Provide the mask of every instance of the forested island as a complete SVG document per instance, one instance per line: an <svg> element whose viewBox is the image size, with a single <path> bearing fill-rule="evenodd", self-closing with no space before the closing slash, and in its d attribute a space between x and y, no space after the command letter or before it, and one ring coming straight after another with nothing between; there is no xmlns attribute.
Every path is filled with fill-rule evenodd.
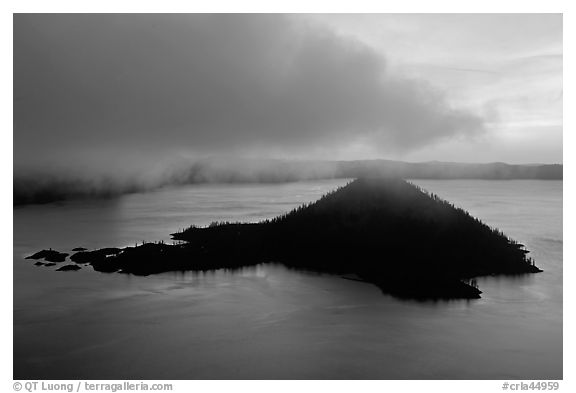
<svg viewBox="0 0 576 393"><path fill-rule="evenodd" d="M358 178L311 203L299 207L281 216L256 223L213 223L207 227L192 226L172 235L174 243L145 243L133 247L100 249L92 251L80 250L69 257L76 265L64 265L58 270L72 270L72 266L89 264L97 271L147 275L171 271L202 271L218 269L233 269L269 262L279 262L289 267L346 276L375 284L385 292L400 297L425 299L438 298L479 298L481 293L476 284L475 277L491 275L510 275L541 272L522 245L509 238L498 229L490 227L460 208L404 180L394 177ZM47 255L59 261L63 254L52 250L44 250L30 257L37 260Z"/></svg>

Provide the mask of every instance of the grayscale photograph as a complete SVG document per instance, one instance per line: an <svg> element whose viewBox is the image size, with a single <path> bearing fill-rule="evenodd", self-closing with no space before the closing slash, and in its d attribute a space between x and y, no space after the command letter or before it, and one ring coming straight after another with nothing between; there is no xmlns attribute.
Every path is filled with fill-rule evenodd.
<svg viewBox="0 0 576 393"><path fill-rule="evenodd" d="M546 390L556 390L563 375L563 19L562 13L422 14L366 13L13 13L13 380L538 380Z"/></svg>

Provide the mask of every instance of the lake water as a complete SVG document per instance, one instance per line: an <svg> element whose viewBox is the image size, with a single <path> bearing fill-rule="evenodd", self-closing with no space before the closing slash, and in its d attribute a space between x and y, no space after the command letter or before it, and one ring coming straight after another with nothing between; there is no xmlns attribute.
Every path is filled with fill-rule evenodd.
<svg viewBox="0 0 576 393"><path fill-rule="evenodd" d="M256 221L283 213L345 183L342 179L273 185L198 185L94 201L80 201L14 208L14 379L562 379L562 181L416 180L417 184L462 207L526 245L543 273L515 278L478 278L482 299L470 301L430 302L401 301L381 293L375 286L336 277L295 271L271 263L236 272L172 273L146 277L97 273L88 266L77 272L55 272L53 267L38 267L22 257L48 247L67 252L77 246L92 248L130 245L143 240L169 240L169 234L192 224L204 225L216 220Z"/></svg>

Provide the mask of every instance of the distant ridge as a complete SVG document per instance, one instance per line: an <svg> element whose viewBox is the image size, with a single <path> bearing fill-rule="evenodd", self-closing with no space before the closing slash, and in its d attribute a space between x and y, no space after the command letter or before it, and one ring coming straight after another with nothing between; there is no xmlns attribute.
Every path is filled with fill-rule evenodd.
<svg viewBox="0 0 576 393"><path fill-rule="evenodd" d="M413 163L398 161L378 160L364 161L338 162L338 171L341 177L353 177L375 175L390 175L404 178L423 179L483 179L502 180L525 179L558 180L563 179L563 166L559 164L540 164L518 165L508 164L499 162L482 164L445 162L435 161L419 163Z"/></svg>
<svg viewBox="0 0 576 393"><path fill-rule="evenodd" d="M74 178L42 174L15 174L13 184L13 205L20 205L46 203L71 199L112 197L128 193L143 192L167 186L208 183L281 183L308 180L350 178L378 176L391 176L409 179L478 179L507 180L520 179L563 180L563 166L559 164L545 164L514 165L502 163L477 164L442 162L437 161L420 163L384 160L338 161L294 161L272 160L219 160L213 159L180 164L151 179L144 176L140 180L132 178L122 179L107 177L95 179Z"/></svg>

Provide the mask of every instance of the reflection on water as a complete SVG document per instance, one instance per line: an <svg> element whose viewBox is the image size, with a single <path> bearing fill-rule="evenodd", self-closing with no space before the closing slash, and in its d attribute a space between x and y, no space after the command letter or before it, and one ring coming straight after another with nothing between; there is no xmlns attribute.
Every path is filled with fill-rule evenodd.
<svg viewBox="0 0 576 393"><path fill-rule="evenodd" d="M507 278L483 278L478 280L484 298L474 301L430 302L401 301L382 294L375 286L336 277L290 270L274 263L232 271L170 273L147 277L97 273L86 267L77 272L55 272L52 268L36 267L21 257L46 246L65 251L78 246L95 247L130 244L143 240L169 239L168 234L193 223L206 224L214 220L258 220L282 213L304 202L313 200L344 181L322 181L275 185L194 186L126 196L115 200L88 201L19 208L14 211L14 377L18 379L72 378L89 379L352 378L432 379L439 378L547 379L562 378L562 182L530 181L420 181L416 183L459 205L527 245L544 274Z"/></svg>

